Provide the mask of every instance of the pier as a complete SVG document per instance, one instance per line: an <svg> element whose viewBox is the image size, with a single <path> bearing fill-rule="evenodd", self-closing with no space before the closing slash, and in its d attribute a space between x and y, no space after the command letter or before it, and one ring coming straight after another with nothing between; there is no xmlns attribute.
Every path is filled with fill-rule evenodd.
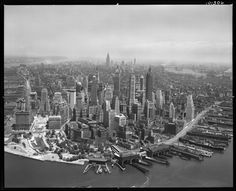
<svg viewBox="0 0 236 191"><path fill-rule="evenodd" d="M152 157L156 155L156 156L164 154L168 152L169 151L169 147L171 146L163 144L161 145L153 145L147 148L146 149L147 155L148 157Z"/></svg>
<svg viewBox="0 0 236 191"><path fill-rule="evenodd" d="M191 140L184 138L179 138L179 141L184 143L188 143L198 146L209 149L217 151L221 151L225 150L225 148L220 146L214 146L210 144L204 143L206 144L198 142L197 142L193 140Z"/></svg>
<svg viewBox="0 0 236 191"><path fill-rule="evenodd" d="M134 161L137 163L141 165L148 166L152 166L152 163L147 161L143 161L139 159L138 161Z"/></svg>
<svg viewBox="0 0 236 191"><path fill-rule="evenodd" d="M189 157L196 159L200 161L204 160L203 159L201 156L185 150L178 148L174 146L173 147L172 145L171 150L181 154L184 156Z"/></svg>
<svg viewBox="0 0 236 191"><path fill-rule="evenodd" d="M136 168L142 172L144 173L144 174L149 172L149 170L144 168L140 166L135 163L134 163L130 164L130 165Z"/></svg>
<svg viewBox="0 0 236 191"><path fill-rule="evenodd" d="M146 160L152 162L159 163L157 164L162 164L169 165L169 162L168 161L160 160L149 157L144 157L143 160L146 161Z"/></svg>
<svg viewBox="0 0 236 191"><path fill-rule="evenodd" d="M103 158L88 158L89 161L87 162L92 163L101 164L105 165L108 161L107 159Z"/></svg>
<svg viewBox="0 0 236 191"><path fill-rule="evenodd" d="M230 139L226 136L220 135L211 134L209 133L205 133L198 131L200 132L187 132L187 135L194 136L203 137L217 139L225 141L227 141Z"/></svg>
<svg viewBox="0 0 236 191"><path fill-rule="evenodd" d="M194 148L196 147L186 146L187 148L192 150L195 151L199 151L200 152L202 156L211 157L213 153L214 152L207 151L202 149Z"/></svg>
<svg viewBox="0 0 236 191"><path fill-rule="evenodd" d="M106 160L96 159L90 159L88 164L85 168L83 172L83 173L87 173L89 170L90 169L93 167L97 167L96 166L98 167L96 171L97 175L98 173L102 173L102 172L104 168L104 172L106 172L111 173L111 172L107 165Z"/></svg>
<svg viewBox="0 0 236 191"><path fill-rule="evenodd" d="M140 154L139 156L138 152L129 151L123 150L119 147L115 145L112 145L111 148L114 154L114 155L118 160L118 162L122 165L120 166L124 166L124 164L132 164L135 160L136 162L139 158L140 160Z"/></svg>

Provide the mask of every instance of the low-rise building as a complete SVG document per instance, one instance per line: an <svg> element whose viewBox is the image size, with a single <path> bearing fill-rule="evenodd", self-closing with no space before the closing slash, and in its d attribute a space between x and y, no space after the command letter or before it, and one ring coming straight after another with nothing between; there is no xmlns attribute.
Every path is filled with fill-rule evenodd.
<svg viewBox="0 0 236 191"><path fill-rule="evenodd" d="M165 123L164 128L165 126L165 130L164 133L169 134L175 135L180 131L183 129L183 125L185 124L183 120L177 120L177 122L173 123Z"/></svg>
<svg viewBox="0 0 236 191"><path fill-rule="evenodd" d="M48 128L51 129L60 129L61 127L61 116L49 116L48 121Z"/></svg>
<svg viewBox="0 0 236 191"><path fill-rule="evenodd" d="M31 125L31 116L29 111L19 111L15 113L16 122L14 130L29 130Z"/></svg>

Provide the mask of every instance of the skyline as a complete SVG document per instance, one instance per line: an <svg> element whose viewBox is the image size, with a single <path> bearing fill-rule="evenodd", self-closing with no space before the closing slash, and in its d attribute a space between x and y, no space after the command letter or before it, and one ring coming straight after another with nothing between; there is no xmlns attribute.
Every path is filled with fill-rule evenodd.
<svg viewBox="0 0 236 191"><path fill-rule="evenodd" d="M119 60L126 59L131 60L135 58L139 61L147 60L150 61L165 61L170 62L174 61L193 62L220 62L225 64L232 63L232 5L209 6L203 5L132 5L116 5L88 6L84 5L74 6L60 6L51 5L47 6L5 6L4 15L4 56L12 55L15 56L65 56L69 58L80 58L87 57L104 59L108 51L113 60Z"/></svg>

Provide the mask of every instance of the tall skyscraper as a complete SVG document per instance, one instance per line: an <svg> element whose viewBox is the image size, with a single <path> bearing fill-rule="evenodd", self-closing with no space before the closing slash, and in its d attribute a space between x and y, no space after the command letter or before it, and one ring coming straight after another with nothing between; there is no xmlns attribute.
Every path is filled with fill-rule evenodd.
<svg viewBox="0 0 236 191"><path fill-rule="evenodd" d="M149 117L152 121L154 119L155 115L156 108L155 107L154 102L149 102Z"/></svg>
<svg viewBox="0 0 236 191"><path fill-rule="evenodd" d="M30 111L30 97L31 89L29 80L28 78L25 82L25 111Z"/></svg>
<svg viewBox="0 0 236 191"><path fill-rule="evenodd" d="M152 92L152 102L155 103L156 103L156 98L154 97L156 97L154 92Z"/></svg>
<svg viewBox="0 0 236 191"><path fill-rule="evenodd" d="M146 97L145 92L143 90L141 94L141 101L142 99L141 104L142 112L144 109Z"/></svg>
<svg viewBox="0 0 236 191"><path fill-rule="evenodd" d="M31 92L30 95L30 108L34 110L38 107L37 100L38 102L37 97L37 92Z"/></svg>
<svg viewBox="0 0 236 191"><path fill-rule="evenodd" d="M54 95L53 100L54 102L58 102L58 103L62 102L62 97L61 92L55 92Z"/></svg>
<svg viewBox="0 0 236 191"><path fill-rule="evenodd" d="M140 92L140 80L138 76L135 81L136 81L135 85L135 89L136 91Z"/></svg>
<svg viewBox="0 0 236 191"><path fill-rule="evenodd" d="M127 105L126 100L122 99L120 103L120 112L126 115L127 113Z"/></svg>
<svg viewBox="0 0 236 191"><path fill-rule="evenodd" d="M83 76L83 87L85 91L86 96L88 92L88 76Z"/></svg>
<svg viewBox="0 0 236 191"><path fill-rule="evenodd" d="M162 102L164 106L166 104L165 99L165 93L166 92L162 91Z"/></svg>
<svg viewBox="0 0 236 191"><path fill-rule="evenodd" d="M173 103L171 102L169 109L169 117L172 121L172 123L175 119L175 108Z"/></svg>
<svg viewBox="0 0 236 191"><path fill-rule="evenodd" d="M140 120L142 109L141 104L139 103L135 103L134 105L133 103L132 109L132 113L135 114L136 114L136 119L137 121Z"/></svg>
<svg viewBox="0 0 236 191"><path fill-rule="evenodd" d="M91 90L91 105L97 105L98 98L97 97L97 90L98 86L96 76L93 76L93 78Z"/></svg>
<svg viewBox="0 0 236 191"><path fill-rule="evenodd" d="M144 90L144 77L145 76L141 75L140 80L140 90Z"/></svg>
<svg viewBox="0 0 236 191"><path fill-rule="evenodd" d="M104 93L105 100L107 100L111 102L112 100L113 94L112 89L108 84L105 88Z"/></svg>
<svg viewBox="0 0 236 191"><path fill-rule="evenodd" d="M160 109L164 108L163 107L163 96L161 95L163 95L161 90L159 88L156 92L156 106Z"/></svg>
<svg viewBox="0 0 236 191"><path fill-rule="evenodd" d="M82 91L83 87L81 83L82 82L76 82L76 94L80 93Z"/></svg>
<svg viewBox="0 0 236 191"><path fill-rule="evenodd" d="M135 77L134 73L133 68L132 66L130 77L129 84L129 105L131 106L135 101Z"/></svg>
<svg viewBox="0 0 236 191"><path fill-rule="evenodd" d="M16 109L17 107L17 111L25 111L25 99L23 98L18 98L16 102L17 106Z"/></svg>
<svg viewBox="0 0 236 191"><path fill-rule="evenodd" d="M106 65L109 66L110 64L110 57L108 52L106 59Z"/></svg>
<svg viewBox="0 0 236 191"><path fill-rule="evenodd" d="M64 99L59 105L59 113L58 113L61 117L61 123L64 124L69 118L69 107L66 101Z"/></svg>
<svg viewBox="0 0 236 191"><path fill-rule="evenodd" d="M153 85L153 78L151 70L151 67L149 67L149 70L146 76L146 99L150 101L153 101L152 97Z"/></svg>
<svg viewBox="0 0 236 191"><path fill-rule="evenodd" d="M193 118L194 120L194 105L192 97L192 95L188 95L187 98L186 114L186 120L187 122L192 121Z"/></svg>
<svg viewBox="0 0 236 191"><path fill-rule="evenodd" d="M43 88L41 94L41 100L40 113L43 114L49 114L50 110L50 108L48 96L48 92L46 88Z"/></svg>
<svg viewBox="0 0 236 191"><path fill-rule="evenodd" d="M118 96L116 96L115 101L115 110L116 114L120 114L120 104Z"/></svg>
<svg viewBox="0 0 236 191"><path fill-rule="evenodd" d="M99 105L102 105L103 104L105 95L104 94L104 88L102 83L99 83L98 86L99 86L98 91L98 97Z"/></svg>
<svg viewBox="0 0 236 191"><path fill-rule="evenodd" d="M105 100L103 104L103 108L104 112L107 111L111 110L111 108L110 101L106 100Z"/></svg>
<svg viewBox="0 0 236 191"><path fill-rule="evenodd" d="M102 123L104 119L104 113L101 105L98 105L97 114L97 121Z"/></svg>
<svg viewBox="0 0 236 191"><path fill-rule="evenodd" d="M115 74L113 78L114 84L114 93L113 94L114 96L118 96L119 98L120 94L120 71L118 65L115 71Z"/></svg>
<svg viewBox="0 0 236 191"><path fill-rule="evenodd" d="M107 114L108 118L108 136L110 137L114 137L116 134L114 121L115 117L116 114L114 110L111 110L107 112L108 116Z"/></svg>
<svg viewBox="0 0 236 191"><path fill-rule="evenodd" d="M144 108L144 112L146 119L149 119L150 117L150 102L146 99L145 105Z"/></svg>
<svg viewBox="0 0 236 191"><path fill-rule="evenodd" d="M15 114L15 118L16 120L14 130L29 130L31 125L31 116L29 111L17 111Z"/></svg>
<svg viewBox="0 0 236 191"><path fill-rule="evenodd" d="M81 109L83 109L83 105L85 101L85 94L83 90L83 87L81 82L76 82L76 101L75 103L77 104L75 106L78 113L79 111L80 113Z"/></svg>
<svg viewBox="0 0 236 191"><path fill-rule="evenodd" d="M171 90L169 89L167 90L165 90L165 102L166 104L170 103L171 99Z"/></svg>
<svg viewBox="0 0 236 191"><path fill-rule="evenodd" d="M76 102L75 106L78 112L82 109L83 109L85 101L85 95L84 91L78 91L80 92L76 92Z"/></svg>
<svg viewBox="0 0 236 191"><path fill-rule="evenodd" d="M76 102L76 91L73 89L71 89L67 91L68 101L70 107L72 110L75 106Z"/></svg>

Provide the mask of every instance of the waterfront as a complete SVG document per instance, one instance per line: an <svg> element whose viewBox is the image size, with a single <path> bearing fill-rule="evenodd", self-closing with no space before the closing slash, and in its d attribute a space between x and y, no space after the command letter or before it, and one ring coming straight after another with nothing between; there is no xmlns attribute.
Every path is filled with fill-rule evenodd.
<svg viewBox="0 0 236 191"><path fill-rule="evenodd" d="M233 124L232 60L223 53L231 48L231 34L232 6L208 11L206 6L201 7L171 7L146 6L138 8L134 6L128 8L121 6L88 7L84 6L69 7L53 6L45 7L3 6L6 13L6 46L4 54L4 129L5 187L47 188L68 187L74 188L89 187L211 187L232 186L233 174L233 159L232 152ZM213 54L207 50L220 49ZM220 39L225 39L226 44L222 43ZM211 38L212 31L217 32ZM16 36L11 31L17 31ZM171 32L177 30L177 35ZM205 39L211 39L206 44ZM197 23L192 27L191 23Z"/></svg>
<svg viewBox="0 0 236 191"><path fill-rule="evenodd" d="M150 168L149 174L147 174L148 178L138 170L128 165L126 170L123 172L116 167L112 168L109 166L111 170L111 174L102 174L98 175L92 170L85 174L82 173L85 166L74 165L51 162L44 162L30 159L20 156L12 155L14 154L5 153L5 187L78 187L82 186L103 187L130 187L132 186L141 187L145 186L150 187L229 187L233 186L233 140L232 140L224 153L214 153L211 158L204 158L203 162L192 160L188 162L177 157L169 158L170 166L155 164Z"/></svg>

